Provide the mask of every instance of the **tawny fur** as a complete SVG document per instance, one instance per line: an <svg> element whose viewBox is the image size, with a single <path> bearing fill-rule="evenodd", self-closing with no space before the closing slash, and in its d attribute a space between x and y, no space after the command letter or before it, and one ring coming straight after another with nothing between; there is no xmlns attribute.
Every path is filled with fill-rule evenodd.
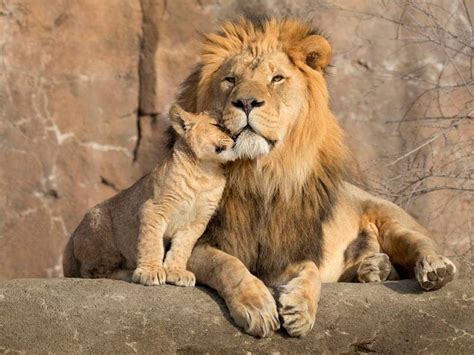
<svg viewBox="0 0 474 355"><path fill-rule="evenodd" d="M183 85L179 101L186 110L196 112L215 109L222 112L222 122L235 139L235 151L239 158L226 167L227 183L218 209L192 253L188 266L195 274L198 282L214 288L224 299L235 322L249 333L258 336L268 336L282 325L291 336L305 336L313 326L322 282L345 281L381 281L392 276L393 265L406 276L416 276L423 289L437 289L453 279L455 266L439 254L427 231L396 205L373 196L344 181L350 162L343 140L343 132L329 108L327 87L324 72L331 59L331 48L328 42L307 25L298 21L273 19L256 22L243 20L225 23L219 32L208 35L204 42L200 63ZM74 256L66 249L65 269L81 263L80 249L74 240ZM278 288L276 301L266 286ZM244 101L252 105L252 110L243 111Z"/></svg>
<svg viewBox="0 0 474 355"><path fill-rule="evenodd" d="M134 252L128 250L129 257L120 252L116 257L117 262L131 266L137 264L131 280L146 285L158 285L166 282L182 286L192 286L195 282L194 274L186 270L187 261L196 242L203 232L218 204L224 188L225 179L222 165L235 158L232 149L234 142L219 127L216 119L204 114L198 115L190 114L175 106L170 111L170 117L174 129L179 136L169 157L150 174L143 178L128 190L97 206L91 210L71 238L83 254L87 251L92 253L81 261L80 275L84 277L107 277L120 278L128 273L118 273L117 265L112 264L108 265L92 249L84 250L83 244L99 240L106 240L112 245L137 245L136 258ZM115 212L132 204L135 210L117 220L130 230L130 226L139 226L125 241L121 239L122 234L120 228L110 228L109 221L105 221L102 216L109 213L112 219ZM165 257L165 241L172 244ZM78 234L88 233L86 242L81 239ZM130 197L138 197L138 201L130 201Z"/></svg>
<svg viewBox="0 0 474 355"><path fill-rule="evenodd" d="M175 131L181 136L176 142L170 159L157 170L157 178L153 187L153 195L145 201L141 209L137 253L137 267L132 277L132 281L146 285L158 285L166 282L181 286L193 286L195 282L194 274L185 269L195 243L204 231L220 200L225 184L225 179L222 164L233 159L232 149L234 141L220 130L216 120L206 115L195 116L186 112L175 106L169 112ZM171 239L171 245L163 263L165 234Z"/></svg>

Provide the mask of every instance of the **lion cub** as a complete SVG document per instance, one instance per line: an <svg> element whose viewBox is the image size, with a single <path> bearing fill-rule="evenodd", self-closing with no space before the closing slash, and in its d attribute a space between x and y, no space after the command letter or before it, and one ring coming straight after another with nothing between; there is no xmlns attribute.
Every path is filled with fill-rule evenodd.
<svg viewBox="0 0 474 355"><path fill-rule="evenodd" d="M132 277L132 281L146 285L158 285L166 282L182 286L192 286L196 283L194 274L186 269L186 265L196 241L203 233L220 200L225 184L225 179L222 164L235 159L233 151L234 141L220 128L216 119L206 114L195 115L187 112L176 105L170 109L170 118L173 128L179 135L170 156L160 168L153 186L152 196L146 200L141 209L137 253L137 266ZM164 251L164 235L172 241L163 263Z"/></svg>

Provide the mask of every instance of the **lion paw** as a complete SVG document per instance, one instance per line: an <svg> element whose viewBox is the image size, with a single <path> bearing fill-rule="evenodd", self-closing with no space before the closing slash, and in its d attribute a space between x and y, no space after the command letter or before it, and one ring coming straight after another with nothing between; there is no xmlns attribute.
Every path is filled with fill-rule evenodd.
<svg viewBox="0 0 474 355"><path fill-rule="evenodd" d="M230 296L226 301L229 311L236 324L241 327L249 334L260 337L267 337L280 327L275 301L266 286L259 279L253 277L247 281L243 281L233 291Z"/></svg>
<svg viewBox="0 0 474 355"><path fill-rule="evenodd" d="M280 288L279 306L278 311L282 320L283 324L282 324L290 336L295 337L304 337L313 327L316 319L317 301L315 298L308 297L309 294L305 288L289 284Z"/></svg>
<svg viewBox="0 0 474 355"><path fill-rule="evenodd" d="M152 286L164 284L166 283L166 273L163 267L158 267L152 268L148 267L137 267L134 272L132 278L133 282L148 286Z"/></svg>
<svg viewBox="0 0 474 355"><path fill-rule="evenodd" d="M449 282L452 281L456 272L456 267L448 258L438 255L428 255L419 259L415 267L415 275L421 287L425 290L435 290L441 288Z"/></svg>
<svg viewBox="0 0 474 355"><path fill-rule="evenodd" d="M193 273L184 269L166 269L166 273L167 283L172 284L178 286L195 286L196 281L195 276Z"/></svg>
<svg viewBox="0 0 474 355"><path fill-rule="evenodd" d="M383 253L376 253L364 259L360 264L357 273L358 280L362 283L373 282L377 282L386 281L391 273L392 267L388 255Z"/></svg>

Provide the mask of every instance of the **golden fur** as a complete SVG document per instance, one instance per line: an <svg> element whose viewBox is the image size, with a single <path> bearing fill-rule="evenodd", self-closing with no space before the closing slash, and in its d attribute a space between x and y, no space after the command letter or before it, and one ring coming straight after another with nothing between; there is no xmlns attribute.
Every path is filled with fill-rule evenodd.
<svg viewBox="0 0 474 355"><path fill-rule="evenodd" d="M225 180L221 164L233 159L232 149L234 141L219 129L217 120L205 115L197 116L190 114L175 105L169 113L174 129L181 136L175 144L171 158L157 169L153 195L145 201L141 209L137 253L137 267L133 274L132 281L146 285L158 285L166 282L181 286L193 286L195 282L194 274L186 270L186 265L195 243L205 229L209 220L216 209L224 188ZM171 246L164 261L164 235L171 239Z"/></svg>
<svg viewBox="0 0 474 355"><path fill-rule="evenodd" d="M344 181L348 160L342 132L328 105L328 94L324 72L331 59L331 48L328 42L308 25L294 20L270 19L256 22L243 19L236 22L225 22L219 32L208 35L204 41L200 64L183 85L179 101L187 111L196 112L215 109L222 112L222 122L235 140L235 153L240 158L226 167L227 182L220 205L194 249L187 267L196 274L197 281L213 288L223 297L235 322L251 334L264 337L269 335L282 325L291 336L305 336L313 326L322 282L333 282L339 280L369 282L397 278L399 274L416 277L424 289L437 289L453 279L456 267L447 259L439 255L427 232L406 213L394 204L375 197ZM278 288L276 301L266 286Z"/></svg>
<svg viewBox="0 0 474 355"><path fill-rule="evenodd" d="M185 112L177 105L170 110L170 118L173 127L178 136L171 153L164 162L126 191L91 209L71 238L78 253L82 255L79 272L82 277L102 277L129 278L125 268L120 272L117 264L104 262L103 258L108 252L104 250L96 251L94 241L107 241L109 245L137 246L136 252L128 250L130 258L126 260L120 260L123 250L114 258L120 264L137 265L131 280L146 285L158 285L166 282L181 286L193 286L195 282L194 274L186 270L187 261L197 240L202 234L209 220L217 207L225 185L225 180L222 165L234 159L233 140L219 128L217 119L205 114L196 115ZM128 206L133 206L133 210L115 217L115 212L125 211ZM134 225L134 233L124 236L121 232L124 227L127 232ZM171 245L165 259L165 241ZM108 215L111 219L103 219Z"/></svg>

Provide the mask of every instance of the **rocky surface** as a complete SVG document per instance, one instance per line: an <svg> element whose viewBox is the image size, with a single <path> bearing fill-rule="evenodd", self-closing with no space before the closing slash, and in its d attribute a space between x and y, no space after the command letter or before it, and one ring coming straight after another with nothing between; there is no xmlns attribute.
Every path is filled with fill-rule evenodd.
<svg viewBox="0 0 474 355"><path fill-rule="evenodd" d="M215 30L220 21L244 13L300 16L325 30L333 46L334 57L329 77L332 107L346 131L350 148L359 159L368 189L403 206L434 232L446 255L453 258L463 272L470 270L474 243L472 231L473 200L472 117L474 85L471 61L473 2L458 0L440 0L430 7L429 2L362 2L358 0L301 1L279 0L184 0L176 1L154 0L110 0L74 2L62 0L1 0L0 5L0 279L19 277L55 277L61 275L61 258L63 247L87 209L133 183L159 160L164 145L163 133L167 125L166 114L180 82L186 78L198 60L201 33Z"/></svg>
<svg viewBox="0 0 474 355"><path fill-rule="evenodd" d="M146 287L117 281L61 279L43 280L24 279L0 282L0 352L29 353L221 353L362 353L370 352L389 353L423 353L456 354L471 353L474 346L474 285L473 281L457 280L440 291L422 293L414 281L406 280L401 282L378 284L324 284L316 325L309 335L302 339L289 338L282 330L267 339L259 339L246 335L233 325L220 298L206 288L181 288L170 286Z"/></svg>
<svg viewBox="0 0 474 355"><path fill-rule="evenodd" d="M57 0L23 1L0 1L0 261L0 278L55 276L61 275L61 254L67 239L82 217L85 210L101 200L111 196L141 175L132 165L134 149L137 137L138 73L141 24L141 11L138 1L92 1L77 3Z"/></svg>

